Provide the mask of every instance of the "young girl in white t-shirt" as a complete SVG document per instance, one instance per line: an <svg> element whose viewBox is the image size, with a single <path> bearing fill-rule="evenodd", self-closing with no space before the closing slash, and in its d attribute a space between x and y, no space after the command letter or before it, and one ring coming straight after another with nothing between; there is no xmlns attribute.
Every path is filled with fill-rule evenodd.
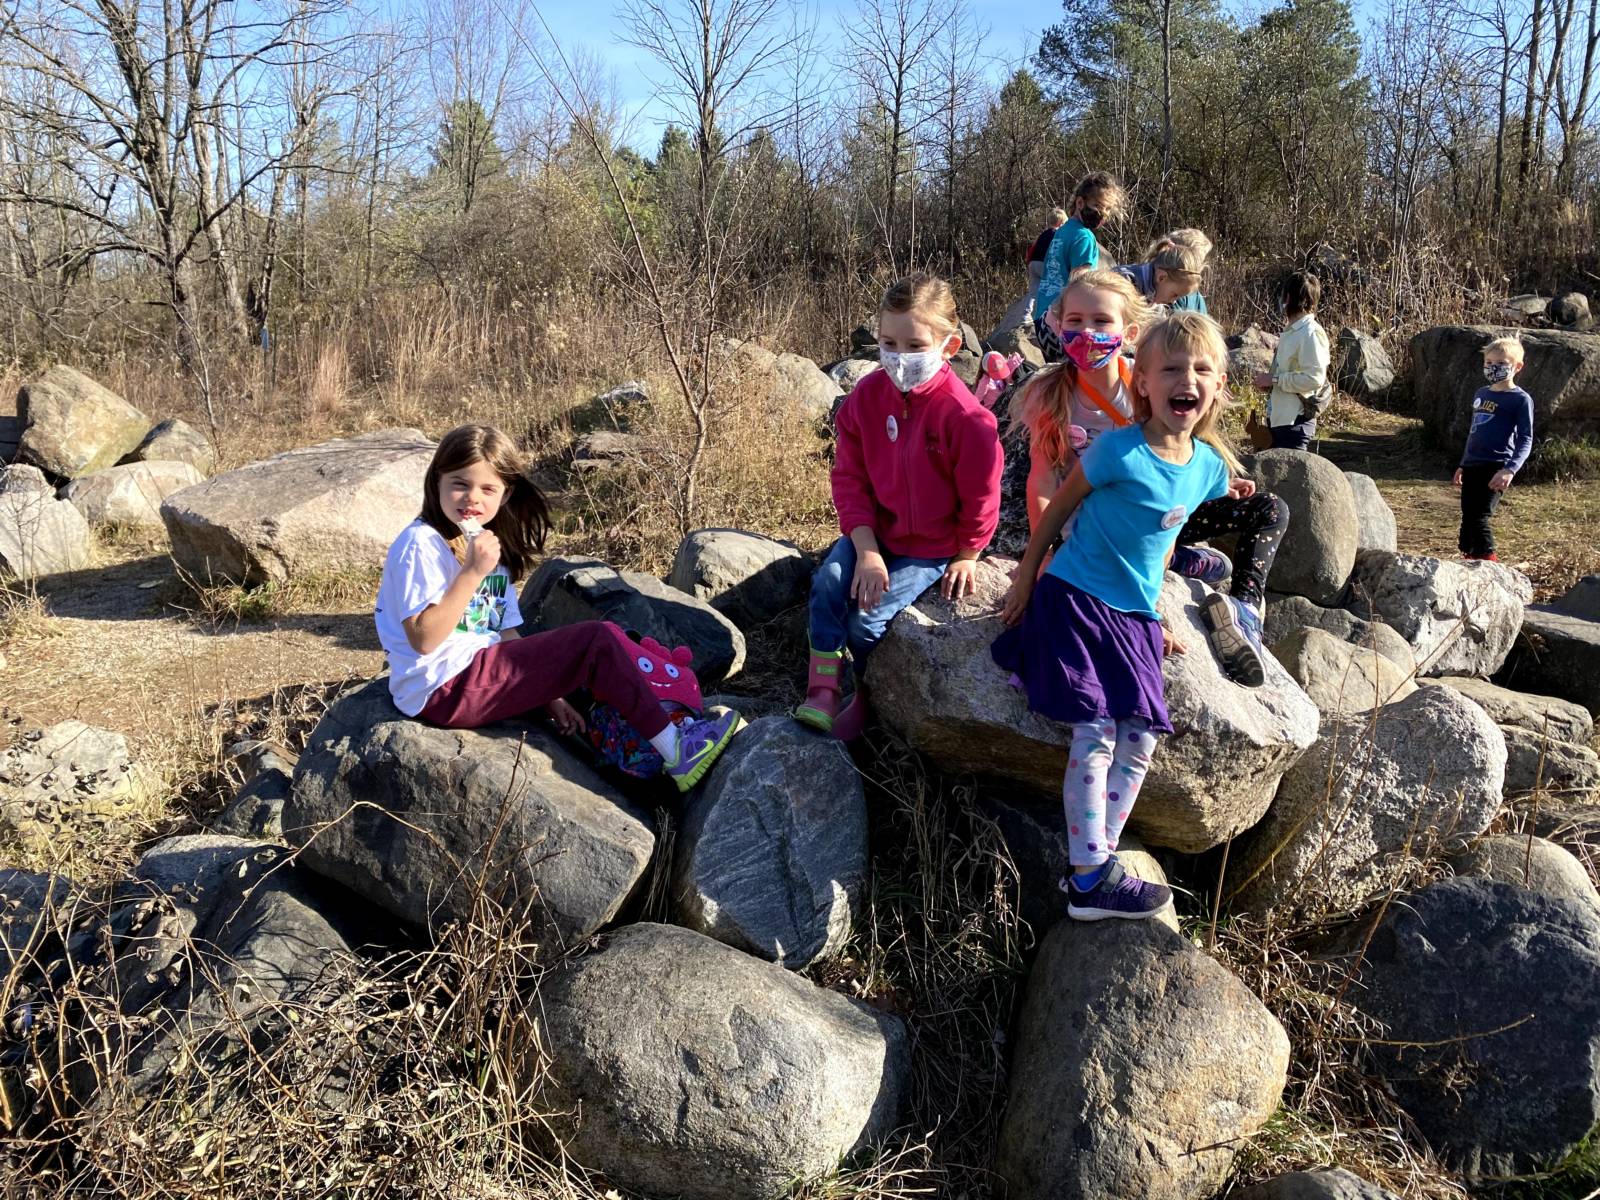
<svg viewBox="0 0 1600 1200"><path fill-rule="evenodd" d="M520 638L515 631L522 621L514 586L542 551L550 522L546 501L529 478L511 440L494 427L464 424L443 437L425 476L421 515L401 532L387 554L375 614L378 635L389 660L391 696L402 713L451 728L473 728L543 709L564 733L582 729L583 719L564 697L583 688L619 711L662 757L664 772L685 792L698 782L744 722L734 711L680 725L672 723L623 640L609 624L594 620Z"/></svg>

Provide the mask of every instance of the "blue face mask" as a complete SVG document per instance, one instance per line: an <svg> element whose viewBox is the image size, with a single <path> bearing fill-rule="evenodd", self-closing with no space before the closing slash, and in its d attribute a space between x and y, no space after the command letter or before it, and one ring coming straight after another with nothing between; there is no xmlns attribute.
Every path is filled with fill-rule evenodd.
<svg viewBox="0 0 1600 1200"><path fill-rule="evenodd" d="M1512 365L1506 361L1496 363L1485 363L1483 369L1484 376L1491 383L1498 383L1509 379L1512 374Z"/></svg>

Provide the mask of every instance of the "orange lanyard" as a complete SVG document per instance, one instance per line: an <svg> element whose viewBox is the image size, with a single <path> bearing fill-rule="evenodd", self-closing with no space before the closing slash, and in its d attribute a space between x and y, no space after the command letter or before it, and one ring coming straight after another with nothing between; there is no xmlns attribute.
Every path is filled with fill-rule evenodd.
<svg viewBox="0 0 1600 1200"><path fill-rule="evenodd" d="M1114 428L1121 428L1132 424L1131 420L1110 403L1104 395L1080 373L1076 385L1098 409L1112 421ZM1122 386L1131 393L1131 372L1126 360L1119 354L1117 358L1117 365Z"/></svg>

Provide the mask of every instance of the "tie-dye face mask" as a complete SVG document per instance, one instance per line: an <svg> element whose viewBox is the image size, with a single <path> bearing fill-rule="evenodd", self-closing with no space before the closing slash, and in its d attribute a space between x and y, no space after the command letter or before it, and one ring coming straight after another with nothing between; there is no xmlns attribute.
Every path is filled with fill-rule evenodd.
<svg viewBox="0 0 1600 1200"><path fill-rule="evenodd" d="M1081 370L1095 370L1104 366L1119 350L1124 340L1122 334L1080 329L1061 331L1060 338L1063 351Z"/></svg>
<svg viewBox="0 0 1600 1200"><path fill-rule="evenodd" d="M1483 369L1484 377L1491 383L1498 383L1510 378L1512 373L1511 363L1506 362L1497 362L1493 363L1485 363Z"/></svg>

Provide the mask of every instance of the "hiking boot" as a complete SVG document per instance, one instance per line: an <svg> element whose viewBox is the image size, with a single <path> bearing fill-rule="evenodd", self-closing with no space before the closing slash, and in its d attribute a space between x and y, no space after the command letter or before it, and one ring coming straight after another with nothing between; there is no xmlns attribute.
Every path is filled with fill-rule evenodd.
<svg viewBox="0 0 1600 1200"><path fill-rule="evenodd" d="M1067 913L1073 920L1092 921L1114 918L1136 920L1150 918L1170 904L1172 895L1170 888L1163 885L1144 881L1127 872L1114 856L1097 885L1084 892L1068 879L1062 879L1059 885L1067 897Z"/></svg>
<svg viewBox="0 0 1600 1200"><path fill-rule="evenodd" d="M799 722L823 733L831 733L838 714L841 690L841 671L843 663L843 651L823 652L813 648L810 652L806 700L792 711L792 716Z"/></svg>
<svg viewBox="0 0 1600 1200"><path fill-rule="evenodd" d="M1212 592L1202 604L1202 614L1209 631L1210 641L1227 675L1236 682L1250 688L1260 687L1265 680L1264 653L1262 649L1260 618L1253 607L1237 599Z"/></svg>
<svg viewBox="0 0 1600 1200"><path fill-rule="evenodd" d="M1205 547L1179 545L1174 549L1169 568L1180 576L1211 584L1217 584L1231 574L1231 561L1219 551Z"/></svg>
<svg viewBox="0 0 1600 1200"><path fill-rule="evenodd" d="M663 771L674 781L680 792L686 792L699 783L745 722L738 712L727 708L718 715L685 723L680 729L677 760L663 763Z"/></svg>

